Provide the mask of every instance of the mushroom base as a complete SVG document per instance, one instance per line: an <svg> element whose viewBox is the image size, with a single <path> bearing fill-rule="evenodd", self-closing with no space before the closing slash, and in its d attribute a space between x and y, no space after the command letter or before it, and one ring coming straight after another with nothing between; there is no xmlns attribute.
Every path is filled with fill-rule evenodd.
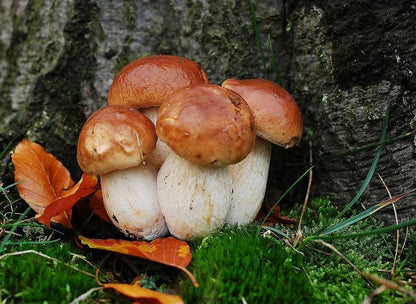
<svg viewBox="0 0 416 304"><path fill-rule="evenodd" d="M136 239L150 240L168 235L168 229L161 213L157 196L156 181L157 172L154 168L148 165L143 164L136 167L111 172L101 176L101 185L105 209L114 225L119 229L127 236Z"/></svg>
<svg viewBox="0 0 416 304"><path fill-rule="evenodd" d="M226 219L227 224L247 225L253 221L261 208L265 195L271 156L272 144L261 137L257 137L255 145L253 149L243 161L229 166L233 184L233 200Z"/></svg>
<svg viewBox="0 0 416 304"><path fill-rule="evenodd" d="M172 235L181 239L188 240L194 240L214 233L218 231L223 227L232 199L232 185L230 172L228 167L216 168L202 167L194 164L180 157L174 153L170 153L159 171L157 179L157 187L161 210Z"/></svg>

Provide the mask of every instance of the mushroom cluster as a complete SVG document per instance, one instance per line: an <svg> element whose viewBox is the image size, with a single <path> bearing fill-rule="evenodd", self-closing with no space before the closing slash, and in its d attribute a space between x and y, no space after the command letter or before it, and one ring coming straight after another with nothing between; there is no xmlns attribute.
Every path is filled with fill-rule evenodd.
<svg viewBox="0 0 416 304"><path fill-rule="evenodd" d="M288 148L300 142L303 127L301 114L293 97L285 90L273 82L260 79L237 80L228 78L221 85L211 84L205 71L193 61L182 57L167 55L154 55L137 59L124 67L116 76L108 92L108 104L95 112L85 123L79 136L77 159L82 170L86 173L100 175L104 206L113 223L128 237L149 240L170 234L183 240L193 240L217 232L226 224L246 225L254 220L262 204L266 188L272 143Z"/></svg>

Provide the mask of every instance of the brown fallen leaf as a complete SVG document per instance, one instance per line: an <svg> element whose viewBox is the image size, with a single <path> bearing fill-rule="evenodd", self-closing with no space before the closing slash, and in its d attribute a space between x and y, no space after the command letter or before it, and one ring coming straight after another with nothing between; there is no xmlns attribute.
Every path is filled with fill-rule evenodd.
<svg viewBox="0 0 416 304"><path fill-rule="evenodd" d="M51 203L58 198L64 196L73 185L74 183L71 178L69 171L53 155L46 152L40 145L23 138L23 140L17 145L12 157L12 161L15 168L15 178L16 186L20 196L35 212L40 213ZM71 211L68 210L63 213L53 218L52 221L71 228Z"/></svg>
<svg viewBox="0 0 416 304"><path fill-rule="evenodd" d="M63 196L56 199L48 205L46 207L43 212L37 213L36 217L39 222L49 226L52 218L61 214L67 210L69 210L82 198L86 197L95 191L98 181L97 177L93 175L83 174L81 178L78 183L74 186Z"/></svg>
<svg viewBox="0 0 416 304"><path fill-rule="evenodd" d="M184 241L172 237L156 239L151 242L143 241L130 241L119 239L90 239L83 236L79 236L81 243L92 248L105 250L142 258L177 268L185 272L192 281L195 287L199 286L195 278L190 271L186 269L192 259L192 254L188 244Z"/></svg>
<svg viewBox="0 0 416 304"><path fill-rule="evenodd" d="M103 203L102 192L101 190L97 190L94 194L90 199L89 204L89 208L97 215L106 222L111 223L111 220L105 208Z"/></svg>
<svg viewBox="0 0 416 304"><path fill-rule="evenodd" d="M138 304L139 303L144 304L150 303L155 304L184 304L183 300L179 296L175 295L164 294L159 292L144 288L138 285L123 284L117 283L113 283L111 284L104 284L103 287L105 288L109 288L113 289L122 294L134 300L139 300Z"/></svg>

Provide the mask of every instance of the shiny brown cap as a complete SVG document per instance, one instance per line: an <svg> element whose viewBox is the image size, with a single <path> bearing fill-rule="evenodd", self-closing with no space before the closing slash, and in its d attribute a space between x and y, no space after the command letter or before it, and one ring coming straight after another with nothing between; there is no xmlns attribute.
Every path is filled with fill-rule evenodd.
<svg viewBox="0 0 416 304"><path fill-rule="evenodd" d="M79 136L77 151L77 157L78 163L84 172L90 174L104 174L112 171L129 168L141 164L146 157L155 149L157 138L154 125L151 121L137 110L129 107L121 106L107 106L98 110L90 116L84 125Z"/></svg>
<svg viewBox="0 0 416 304"><path fill-rule="evenodd" d="M108 93L108 105L126 105L139 108L160 105L167 96L177 89L192 84L209 83L206 72L196 63L189 59L181 57L169 55L152 55L135 60L123 67L114 79Z"/></svg>
<svg viewBox="0 0 416 304"><path fill-rule="evenodd" d="M249 105L254 115L258 135L275 144L288 148L292 147L298 143L301 139L303 128L303 123L301 113L293 97L284 89L275 83L267 80L259 79L248 79L244 80L228 79L223 82L222 86L232 90L236 92L244 98Z"/></svg>
<svg viewBox="0 0 416 304"><path fill-rule="evenodd" d="M211 84L194 85L176 90L159 108L156 130L159 139L167 144L178 155L200 166L219 167L238 162L245 158L252 148L255 141L255 130L253 116L246 102L236 93L220 86Z"/></svg>

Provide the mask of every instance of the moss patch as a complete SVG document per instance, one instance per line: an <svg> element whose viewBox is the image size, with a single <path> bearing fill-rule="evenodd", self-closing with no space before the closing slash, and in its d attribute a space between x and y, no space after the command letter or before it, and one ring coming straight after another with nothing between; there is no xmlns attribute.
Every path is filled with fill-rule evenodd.
<svg viewBox="0 0 416 304"><path fill-rule="evenodd" d="M33 253L5 257L0 260L0 298L1 302L6 301L10 303L68 303L78 296L97 286L94 276L89 276L81 271L85 271L94 275L94 268L86 263L83 259L81 254L86 254L65 243L54 243L46 245L36 245L16 246L8 252L20 252L29 249L46 255L57 260L62 261L62 263L53 260ZM70 268L70 266L78 268L78 270Z"/></svg>
<svg viewBox="0 0 416 304"><path fill-rule="evenodd" d="M190 269L194 274L200 284L200 288L194 288L187 279L181 283L184 299L187 303L242 303L243 299L248 303L308 303L311 298L310 284L305 274L301 269L302 257L271 237L259 235L255 226L247 229L243 228L236 229L228 228L214 236L208 237L195 245L194 256Z"/></svg>

